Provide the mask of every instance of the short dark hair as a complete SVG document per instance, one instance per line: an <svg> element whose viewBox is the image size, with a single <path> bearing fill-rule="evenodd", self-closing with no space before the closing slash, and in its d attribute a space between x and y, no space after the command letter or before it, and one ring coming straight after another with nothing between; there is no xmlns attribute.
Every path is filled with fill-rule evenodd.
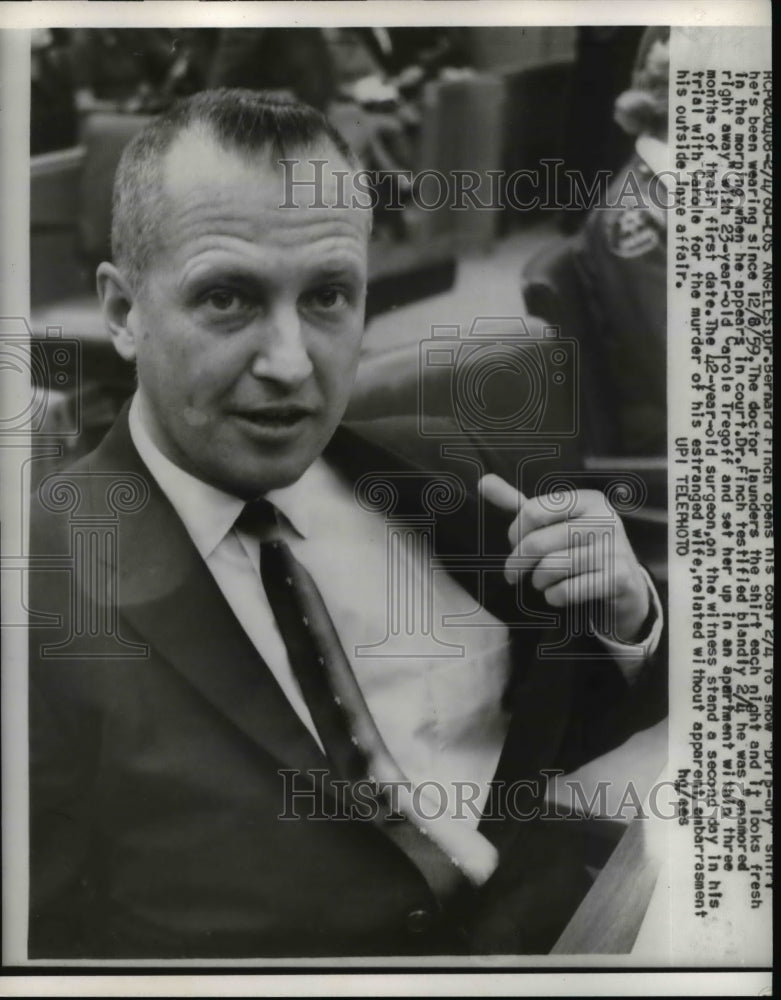
<svg viewBox="0 0 781 1000"><path fill-rule="evenodd" d="M348 164L357 166L357 158L341 135L321 112L302 102L258 91L223 88L203 91L175 103L136 134L124 150L118 165L113 190L111 244L113 259L135 289L143 279L154 247L158 220L162 213L162 162L177 137L194 128L205 128L224 149L252 154L266 152L279 159L304 151L323 141L330 143Z"/></svg>

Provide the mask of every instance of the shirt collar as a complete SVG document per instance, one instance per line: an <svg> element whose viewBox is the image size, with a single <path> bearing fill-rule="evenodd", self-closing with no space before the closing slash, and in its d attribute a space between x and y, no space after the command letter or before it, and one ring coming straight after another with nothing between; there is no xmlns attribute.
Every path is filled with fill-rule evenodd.
<svg viewBox="0 0 781 1000"><path fill-rule="evenodd" d="M132 441L142 460L178 514L202 558L207 559L230 531L244 506L242 499L219 489L193 476L172 462L156 446L144 425L139 396L135 394L129 412L129 429ZM265 496L275 505L295 532L303 537L307 536L309 521L309 504L312 494L308 483L310 471L308 468L299 480L290 486L270 491Z"/></svg>
<svg viewBox="0 0 781 1000"><path fill-rule="evenodd" d="M310 482L313 478L315 469L323 460L318 458L312 467L311 465L296 482L286 487L270 491L266 494L266 498L275 505L296 533L303 537L307 537L309 529L310 511L309 505L313 494L309 487Z"/></svg>

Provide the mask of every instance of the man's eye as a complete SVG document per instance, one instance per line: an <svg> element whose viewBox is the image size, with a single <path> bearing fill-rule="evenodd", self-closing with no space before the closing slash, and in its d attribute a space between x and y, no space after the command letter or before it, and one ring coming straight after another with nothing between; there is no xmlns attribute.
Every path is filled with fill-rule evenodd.
<svg viewBox="0 0 781 1000"><path fill-rule="evenodd" d="M203 298L202 302L216 311L224 313L234 313L246 308L247 304L245 297L235 290L227 288L221 288L209 291Z"/></svg>
<svg viewBox="0 0 781 1000"><path fill-rule="evenodd" d="M336 286L325 286L312 292L310 298L312 305L319 309L328 310L334 310L339 309L348 304L349 300L344 290Z"/></svg>

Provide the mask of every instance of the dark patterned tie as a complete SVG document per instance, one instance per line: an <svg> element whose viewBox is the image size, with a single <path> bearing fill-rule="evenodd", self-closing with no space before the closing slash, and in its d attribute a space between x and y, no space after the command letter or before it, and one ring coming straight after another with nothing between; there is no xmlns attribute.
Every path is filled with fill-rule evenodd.
<svg viewBox="0 0 781 1000"><path fill-rule="evenodd" d="M366 779L368 774L367 761L350 726L341 698L329 684L328 662L344 660L344 654L321 595L309 574L293 555L288 545L280 538L275 508L267 500L257 500L245 507L241 527L251 522L253 531L260 541L260 568L263 585L286 648L290 663L327 755L340 778L353 782Z"/></svg>
<svg viewBox="0 0 781 1000"><path fill-rule="evenodd" d="M280 538L275 507L268 501L261 498L246 505L237 523L238 528L246 530L260 540L260 568L263 585L288 654L289 661L330 762L338 777L352 784L359 781L376 784L371 765L383 774L382 780L404 781L405 777L387 748L366 704L320 592L309 573L293 555L288 545ZM465 885L466 881L457 859L448 855L422 826L393 811L385 795L379 792L376 799L378 807L372 819L407 855L421 870L436 897L442 902Z"/></svg>

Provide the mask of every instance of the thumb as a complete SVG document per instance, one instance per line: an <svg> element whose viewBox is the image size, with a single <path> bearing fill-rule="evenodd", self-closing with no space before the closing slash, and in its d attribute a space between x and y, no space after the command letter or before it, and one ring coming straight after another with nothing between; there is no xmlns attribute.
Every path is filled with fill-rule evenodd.
<svg viewBox="0 0 781 1000"><path fill-rule="evenodd" d="M509 483L496 474L491 473L482 477L478 483L478 488L483 497L495 505L506 510L517 512L526 501L526 497Z"/></svg>

